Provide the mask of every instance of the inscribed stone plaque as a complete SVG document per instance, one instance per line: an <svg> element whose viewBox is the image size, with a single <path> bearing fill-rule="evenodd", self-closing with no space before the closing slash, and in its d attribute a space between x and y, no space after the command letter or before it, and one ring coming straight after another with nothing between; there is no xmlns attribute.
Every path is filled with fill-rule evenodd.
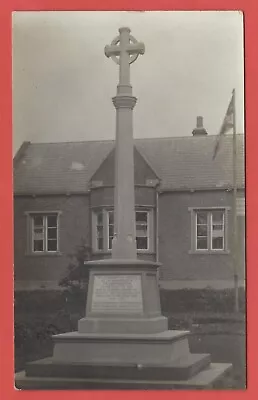
<svg viewBox="0 0 258 400"><path fill-rule="evenodd" d="M128 313L143 313L143 304L141 280L141 275L115 275L111 274L109 275L94 275L91 311L93 312L106 313L117 313L121 314Z"/></svg>

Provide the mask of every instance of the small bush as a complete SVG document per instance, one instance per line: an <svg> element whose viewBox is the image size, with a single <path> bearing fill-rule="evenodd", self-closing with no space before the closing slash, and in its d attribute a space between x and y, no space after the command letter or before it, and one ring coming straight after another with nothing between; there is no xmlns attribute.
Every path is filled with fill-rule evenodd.
<svg viewBox="0 0 258 400"><path fill-rule="evenodd" d="M59 286L66 289L69 292L74 295L80 295L81 292L86 292L87 290L89 278L89 269L85 266L85 262L91 259L92 250L90 246L85 243L84 239L82 239L80 244L76 246L75 251L68 256L70 261L65 275L59 282Z"/></svg>

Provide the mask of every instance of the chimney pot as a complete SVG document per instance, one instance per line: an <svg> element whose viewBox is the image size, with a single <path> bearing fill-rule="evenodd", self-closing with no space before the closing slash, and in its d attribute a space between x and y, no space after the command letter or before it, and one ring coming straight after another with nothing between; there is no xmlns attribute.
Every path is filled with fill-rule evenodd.
<svg viewBox="0 0 258 400"><path fill-rule="evenodd" d="M197 116L197 120L196 127L199 128L203 128L203 117L201 116Z"/></svg>
<svg viewBox="0 0 258 400"><path fill-rule="evenodd" d="M207 131L206 130L203 126L203 117L201 116L197 116L196 124L196 128L194 128L192 132L193 136L205 136L207 135Z"/></svg>

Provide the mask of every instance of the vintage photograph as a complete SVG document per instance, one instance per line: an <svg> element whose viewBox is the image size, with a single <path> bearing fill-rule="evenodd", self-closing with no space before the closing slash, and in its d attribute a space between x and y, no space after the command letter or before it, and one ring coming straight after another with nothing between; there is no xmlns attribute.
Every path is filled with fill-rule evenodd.
<svg viewBox="0 0 258 400"><path fill-rule="evenodd" d="M14 271L15 388L20 389L82 389L205 390L212 389L242 390L246 388L246 287L245 220L244 33L243 13L236 11L44 11L38 12L14 12L12 16L13 119Z"/></svg>

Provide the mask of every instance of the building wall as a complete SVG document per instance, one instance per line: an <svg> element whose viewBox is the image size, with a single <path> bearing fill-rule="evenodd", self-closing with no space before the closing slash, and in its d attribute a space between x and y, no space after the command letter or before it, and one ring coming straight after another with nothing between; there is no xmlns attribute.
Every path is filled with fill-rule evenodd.
<svg viewBox="0 0 258 400"><path fill-rule="evenodd" d="M112 206L113 208L114 202L114 187L100 187L92 188L90 195L90 203L91 207ZM142 186L135 186L135 206L145 206L154 207L156 204L156 189L152 187Z"/></svg>
<svg viewBox="0 0 258 400"><path fill-rule="evenodd" d="M89 211L89 197L86 195L78 195L64 196L17 196L14 200L14 245L15 285L17 289L28 288L34 289L41 287L56 288L61 277L65 274L69 261L68 255L74 252L76 247L83 240L88 243L90 230ZM27 227L28 216L25 214L32 211L42 211L46 212L55 211L60 211L59 231L60 255L50 254L35 255L28 252L28 225Z"/></svg>
<svg viewBox="0 0 258 400"><path fill-rule="evenodd" d="M213 281L232 281L233 272L232 265L232 192L215 190L215 191L175 192L161 193L159 197L159 228L158 232L159 238L159 260L162 264L160 271L160 277L163 282L163 287L177 287L174 281L178 281L178 287L183 286L185 281L185 286L191 286L190 281L206 282L204 286L208 285L213 286ZM191 229L191 207L231 207L228 211L228 222L227 231L228 247L229 253L221 254L200 254L191 251ZM239 251L239 274L240 280L244 280L244 243L245 231L244 216L238 217ZM167 284L170 280L171 285Z"/></svg>
<svg viewBox="0 0 258 400"><path fill-rule="evenodd" d="M91 212L94 207L113 206L113 188L107 187L92 189L90 195L52 196L16 196L14 202L14 228L15 279L17 289L28 288L34 289L39 287L56 288L61 277L65 274L69 261L68 255L74 252L76 247L83 239L87 244L91 244ZM231 262L232 258L231 254L232 248L231 238L232 224L232 208L228 212L228 254L196 254L191 251L191 207L232 207L232 193L225 191L166 192L159 194L158 209L158 252L156 252L156 188L138 186L136 190L136 204L150 207L153 211L153 245L152 252L138 253L139 258L155 261L157 256L162 264L160 270L161 286L168 288L195 287L216 286L216 282L221 282L219 288L231 286L233 273ZM60 211L60 255L33 255L27 253L27 217L26 213L32 211ZM244 215L238 218L239 228L239 251L240 279L244 280L244 258L245 232ZM110 252L105 254L94 254L93 259L110 257Z"/></svg>

